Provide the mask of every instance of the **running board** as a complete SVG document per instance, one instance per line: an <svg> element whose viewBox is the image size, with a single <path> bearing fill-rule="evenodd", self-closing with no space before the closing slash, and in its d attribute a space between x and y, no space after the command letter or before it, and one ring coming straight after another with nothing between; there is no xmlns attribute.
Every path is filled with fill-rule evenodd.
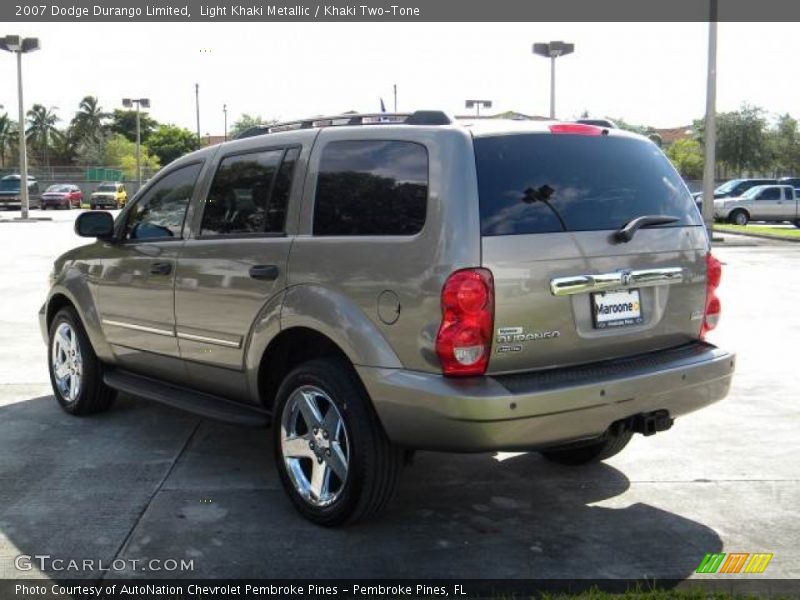
<svg viewBox="0 0 800 600"><path fill-rule="evenodd" d="M162 382L146 377L123 371L110 370L105 372L103 379L106 385L121 392L190 412L208 418L234 424L257 427L269 426L270 418L266 412L256 408L233 402L224 398L176 385Z"/></svg>

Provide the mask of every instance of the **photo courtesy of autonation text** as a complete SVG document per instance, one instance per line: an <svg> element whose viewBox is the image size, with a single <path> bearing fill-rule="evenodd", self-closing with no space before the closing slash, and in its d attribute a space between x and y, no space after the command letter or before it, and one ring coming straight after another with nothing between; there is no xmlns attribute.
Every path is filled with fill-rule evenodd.
<svg viewBox="0 0 800 600"><path fill-rule="evenodd" d="M264 598L307 600L489 599L676 600L800 599L800 418L795 348L800 332L800 84L795 76L800 3L781 0L290 0L7 0L0 7L0 600L144 600Z"/></svg>

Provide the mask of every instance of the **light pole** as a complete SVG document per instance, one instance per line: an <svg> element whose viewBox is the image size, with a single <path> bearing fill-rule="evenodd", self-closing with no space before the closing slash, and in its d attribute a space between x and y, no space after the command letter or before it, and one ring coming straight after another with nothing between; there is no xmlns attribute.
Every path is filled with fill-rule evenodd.
<svg viewBox="0 0 800 600"><path fill-rule="evenodd" d="M199 98L199 83L195 84L196 108L196 125L198 141L199 141L201 137L200 130L200 121Z"/></svg>
<svg viewBox="0 0 800 600"><path fill-rule="evenodd" d="M716 64L717 30L717 0L710 0L707 76L707 90L704 141L704 162L702 214L710 242L712 238L714 200L715 166L716 126L715 120L716 104Z"/></svg>
<svg viewBox="0 0 800 600"><path fill-rule="evenodd" d="M227 131L227 105L223 103L224 124L224 141L228 142L227 141L227 136L228 138Z"/></svg>
<svg viewBox="0 0 800 600"><path fill-rule="evenodd" d="M0 49L15 53L17 57L18 107L19 112L18 119L20 174L21 210L21 220L29 219L29 206L27 158L24 121L24 110L22 76L22 54L35 51L41 48L38 38L22 38L18 36L8 35L0 39Z"/></svg>
<svg viewBox="0 0 800 600"><path fill-rule="evenodd" d="M476 117L480 117L480 108L483 107L488 109L492 107L492 100L477 100L471 99L465 101L465 108L470 109L475 107L476 113Z"/></svg>
<svg viewBox="0 0 800 600"><path fill-rule="evenodd" d="M135 104L136 106L136 160L137 186L136 193L141 187L141 174L140 151L141 142L140 121L140 107L149 108L150 106L150 100L147 98L140 98L136 99L124 98L122 101L123 107L130 108Z"/></svg>
<svg viewBox="0 0 800 600"><path fill-rule="evenodd" d="M557 58L574 52L574 44L570 43L565 43L561 41L552 41L548 43L535 43L533 46L533 53L551 59L551 65L550 114L550 119L555 119L555 63Z"/></svg>

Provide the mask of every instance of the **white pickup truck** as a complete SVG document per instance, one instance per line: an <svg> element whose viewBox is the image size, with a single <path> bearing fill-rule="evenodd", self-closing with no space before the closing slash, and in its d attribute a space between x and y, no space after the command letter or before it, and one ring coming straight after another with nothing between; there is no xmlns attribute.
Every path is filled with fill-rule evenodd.
<svg viewBox="0 0 800 600"><path fill-rule="evenodd" d="M750 221L790 221L800 228L800 192L789 185L762 185L751 188L739 197L714 199L714 215L715 219L732 223L738 225L745 225Z"/></svg>

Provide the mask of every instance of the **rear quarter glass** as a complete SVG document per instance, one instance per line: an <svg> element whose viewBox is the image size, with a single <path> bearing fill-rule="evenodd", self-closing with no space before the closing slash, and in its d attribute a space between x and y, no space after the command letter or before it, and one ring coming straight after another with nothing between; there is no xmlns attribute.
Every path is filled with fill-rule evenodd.
<svg viewBox="0 0 800 600"><path fill-rule="evenodd" d="M567 231L617 230L633 218L644 215L668 215L680 219L671 226L677 227L702 225L700 214L684 182L658 147L650 141L613 135L590 136L533 133L478 137L474 142L480 199L481 232L483 236L513 235Z"/></svg>

